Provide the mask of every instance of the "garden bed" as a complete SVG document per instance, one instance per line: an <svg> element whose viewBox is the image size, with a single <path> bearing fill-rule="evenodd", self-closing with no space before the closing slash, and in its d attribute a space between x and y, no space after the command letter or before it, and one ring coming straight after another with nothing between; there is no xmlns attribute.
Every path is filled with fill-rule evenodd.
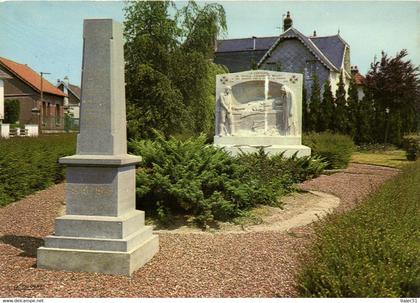
<svg viewBox="0 0 420 303"><path fill-rule="evenodd" d="M273 231L221 234L206 233L194 234L160 234L160 252L147 264L133 274L132 278L91 273L78 273L50 271L36 268L36 248L42 245L42 238L53 232L54 218L61 212L64 201L64 184L59 184L0 209L0 219L3 223L0 227L0 297L7 297L248 297L279 297L298 296L295 277L299 269L299 256L311 239L312 231L310 226L295 228L288 231ZM339 210L351 208L386 180L397 174L398 170L365 165L352 164L345 172L317 178L300 185L302 189L328 192L341 198Z"/></svg>

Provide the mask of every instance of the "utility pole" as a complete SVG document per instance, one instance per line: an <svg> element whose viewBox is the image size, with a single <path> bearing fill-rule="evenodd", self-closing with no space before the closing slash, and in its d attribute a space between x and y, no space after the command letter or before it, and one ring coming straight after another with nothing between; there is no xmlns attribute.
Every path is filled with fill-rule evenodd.
<svg viewBox="0 0 420 303"><path fill-rule="evenodd" d="M35 105L33 109L32 108L32 113L37 115L38 117L38 133L40 134L42 133L41 128L41 107L43 103L43 76L51 73L45 72L40 72L40 102L38 106Z"/></svg>

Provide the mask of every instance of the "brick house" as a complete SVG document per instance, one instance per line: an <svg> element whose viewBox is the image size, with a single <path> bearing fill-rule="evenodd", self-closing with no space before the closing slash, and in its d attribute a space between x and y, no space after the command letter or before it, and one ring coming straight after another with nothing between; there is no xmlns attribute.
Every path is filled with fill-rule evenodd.
<svg viewBox="0 0 420 303"><path fill-rule="evenodd" d="M64 99L67 95L45 79L41 80L41 76L27 65L18 63L0 56L0 70L12 77L4 80L4 100L19 100L20 108L19 124L40 124L42 132L46 133L51 132L60 132L64 131ZM38 109L39 115L35 114L33 109ZM43 100L41 100L41 89L43 96Z"/></svg>
<svg viewBox="0 0 420 303"><path fill-rule="evenodd" d="M231 72L237 72L252 69L261 69L300 73L304 74L304 83L307 94L310 97L313 75L317 75L321 88L328 79L331 83L333 95L335 93L340 74L342 74L345 84L347 90L351 77L350 52L350 47L339 34L328 36L317 36L315 30L312 36L306 36L293 27L293 22L288 11L287 16L283 21L283 32L279 36L263 37L256 37L237 39L218 40L215 52L214 62L225 65Z"/></svg>

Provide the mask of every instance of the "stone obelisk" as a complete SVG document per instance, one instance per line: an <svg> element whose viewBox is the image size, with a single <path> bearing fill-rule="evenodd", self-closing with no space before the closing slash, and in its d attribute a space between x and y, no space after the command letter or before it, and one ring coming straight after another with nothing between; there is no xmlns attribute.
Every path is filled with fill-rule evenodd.
<svg viewBox="0 0 420 303"><path fill-rule="evenodd" d="M158 236L152 234L152 227L144 225L144 212L135 209L135 166L142 158L127 154L124 67L122 25L110 19L90 19L84 21L81 113L80 118L80 131L77 141L77 155L61 158L60 163L67 165L66 215L56 218L55 234L45 238L45 246L38 249L37 267L58 270L82 271L129 275L152 258L159 248Z"/></svg>

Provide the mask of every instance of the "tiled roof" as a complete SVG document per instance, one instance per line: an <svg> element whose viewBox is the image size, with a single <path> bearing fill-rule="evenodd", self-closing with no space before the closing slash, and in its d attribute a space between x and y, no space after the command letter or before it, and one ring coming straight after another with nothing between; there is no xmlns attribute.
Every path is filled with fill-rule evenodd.
<svg viewBox="0 0 420 303"><path fill-rule="evenodd" d="M81 94L81 88L75 85L69 83L68 85L68 89L74 96L80 100ZM65 85L64 81L58 80L57 88L59 88L62 92L64 89L64 85Z"/></svg>
<svg viewBox="0 0 420 303"><path fill-rule="evenodd" d="M4 67L12 74L13 74L18 78L34 89L39 92L41 91L41 79L40 75L25 64L21 64L5 58L0 57L0 65ZM43 93L49 93L55 95L61 96L65 96L65 94L57 88L44 78L42 82L43 82Z"/></svg>
<svg viewBox="0 0 420 303"><path fill-rule="evenodd" d="M340 69L342 64L345 48L346 44L342 42L344 41L337 35L332 36L322 37L311 37L309 38L318 48L329 60L338 69Z"/></svg>
<svg viewBox="0 0 420 303"><path fill-rule="evenodd" d="M8 74L0 69L0 79L11 79L12 77Z"/></svg>
<svg viewBox="0 0 420 303"><path fill-rule="evenodd" d="M290 38L295 37L300 39L314 54L317 57L329 68L335 70L339 70L341 67L343 59L345 47L348 44L338 35L322 37L307 37L294 28L291 28L280 36L264 37L255 37L255 50L270 50L276 42L280 42L281 38ZM216 53L231 52L252 51L253 49L254 38L250 38L219 40L217 42L217 48Z"/></svg>
<svg viewBox="0 0 420 303"><path fill-rule="evenodd" d="M236 39L220 40L217 41L217 48L216 52L220 53L223 52L230 52L245 51L254 50L254 38L249 38ZM268 50L279 37L273 36L275 37L255 37L255 50Z"/></svg>
<svg viewBox="0 0 420 303"><path fill-rule="evenodd" d="M81 88L75 85L71 84L69 84L69 88L74 94L79 100L81 96Z"/></svg>
<svg viewBox="0 0 420 303"><path fill-rule="evenodd" d="M365 85L365 80L366 80L364 76L359 73L357 73L353 75L354 79L356 85Z"/></svg>

